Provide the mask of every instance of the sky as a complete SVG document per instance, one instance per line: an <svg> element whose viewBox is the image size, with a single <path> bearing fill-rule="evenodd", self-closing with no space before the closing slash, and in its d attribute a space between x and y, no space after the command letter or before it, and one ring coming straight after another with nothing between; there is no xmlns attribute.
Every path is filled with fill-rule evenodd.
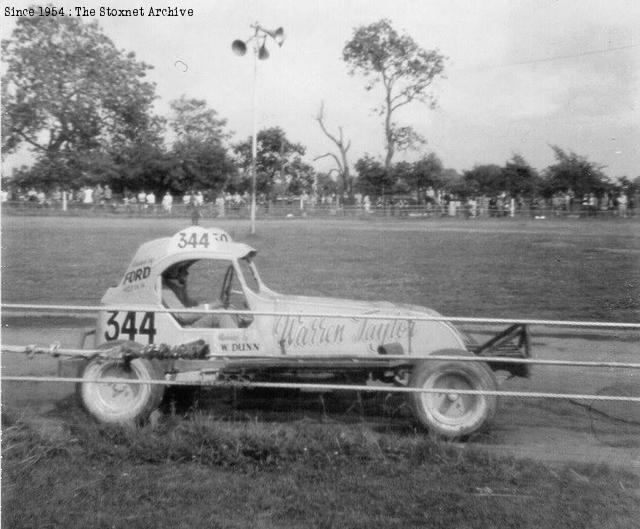
<svg viewBox="0 0 640 529"><path fill-rule="evenodd" d="M364 78L349 75L341 53L355 28L387 17L398 31L407 33L426 49L437 49L446 57L445 76L431 87L439 103L435 109L414 102L395 116L399 125L412 125L428 142L420 151L397 155L393 161L411 160L427 152L435 152L446 166L462 172L478 164L503 164L516 153L540 171L554 162L552 144L601 164L609 178L640 176L640 2L634 0L252 0L120 1L64 0L55 4L76 15L75 7L96 8L96 17L117 48L136 52L136 57L154 67L147 76L157 85L156 113L168 116L169 102L182 96L203 99L225 119L235 141L249 137L253 129L253 92L256 88L256 117L258 129L280 125L289 139L307 146L306 160L337 150L314 120L323 101L326 127L336 135L340 126L352 146L348 154L351 166L365 153L384 159L383 123L373 110L383 100L381 88L366 92ZM284 28L286 39L282 47L269 42L270 59L258 63L256 82L250 53L241 58L231 52L231 41L250 38L255 21L267 29ZM148 17L149 7L176 7L194 9L191 17ZM16 17L6 16L5 7L24 8L34 0L4 2L0 30L4 39L9 36ZM145 17L99 16L99 7L144 9ZM26 151L4 158L3 174L30 159ZM313 164L325 172L333 167L330 157Z"/></svg>

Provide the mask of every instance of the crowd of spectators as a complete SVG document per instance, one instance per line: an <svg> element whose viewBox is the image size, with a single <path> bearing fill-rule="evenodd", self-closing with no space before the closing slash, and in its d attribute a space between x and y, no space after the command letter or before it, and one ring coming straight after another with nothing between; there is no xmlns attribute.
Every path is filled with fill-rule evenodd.
<svg viewBox="0 0 640 529"><path fill-rule="evenodd" d="M611 192L598 195L590 193L578 198L572 191L558 193L549 198L541 198L525 199L521 197L510 197L504 192L494 196L482 195L462 198L452 194L440 193L427 197L421 203L404 197L390 197L383 203L380 198L376 203L375 208L386 207L400 215L413 213L428 216L444 216L472 218L493 218L523 216L539 217L560 216L570 216L591 217L604 215L625 217L634 215L638 196L629 195L623 191Z"/></svg>
<svg viewBox="0 0 640 529"><path fill-rule="evenodd" d="M418 197L414 195L390 195L382 197L372 197L362 193L341 197L334 193L320 194L303 193L297 196L280 196L267 200L263 194L257 197L258 207L264 212L283 210L305 214L315 210L359 212L365 214L383 213L391 215L447 216L468 218L528 216L540 217L573 215L586 216L598 216L605 213L626 217L634 214L638 197L619 190L597 195L593 193L577 196L571 191L556 194L547 199L539 198L532 199L514 198L503 193L493 196L483 195L463 198L445 192L429 189ZM119 194L114 193L109 185L98 185L62 190L59 186L47 193L37 188L2 190L2 202L6 205L64 210L77 209L100 210L118 213L167 215L178 214L193 214L197 210L199 215L222 217L228 214L242 214L249 211L251 200L249 193L222 193L214 195L197 190L188 191L181 195L173 195L168 191L157 195L151 190L126 191Z"/></svg>

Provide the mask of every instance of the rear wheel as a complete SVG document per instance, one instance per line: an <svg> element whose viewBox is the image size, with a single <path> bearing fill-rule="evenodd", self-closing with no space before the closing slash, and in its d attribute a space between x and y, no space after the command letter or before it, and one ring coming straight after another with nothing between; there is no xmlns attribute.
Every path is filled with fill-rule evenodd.
<svg viewBox="0 0 640 529"><path fill-rule="evenodd" d="M87 381L78 384L77 393L84 408L100 422L109 423L128 423L145 421L160 404L164 391L164 386L157 384L130 384L126 382L108 383L90 382L94 380L115 378L136 381L150 381L162 379L162 372L158 363L142 358L135 358L130 360L108 359L97 357L88 362L84 368L81 377ZM120 345L112 342L100 347L105 349Z"/></svg>
<svg viewBox="0 0 640 529"><path fill-rule="evenodd" d="M492 372L486 364L478 362L438 361L427 360L421 362L414 367L409 379L409 387L435 390L442 389L443 392L411 393L408 398L410 406L417 421L431 432L448 439L468 436L482 428L494 416L497 405L497 397L493 395L460 394L459 390L496 391L497 384ZM469 355L467 351L451 350L437 352L442 355Z"/></svg>

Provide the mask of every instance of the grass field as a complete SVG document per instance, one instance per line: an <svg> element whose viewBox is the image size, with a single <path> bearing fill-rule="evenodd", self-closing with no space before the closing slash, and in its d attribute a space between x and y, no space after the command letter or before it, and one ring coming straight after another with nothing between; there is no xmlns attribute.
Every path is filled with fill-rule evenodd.
<svg viewBox="0 0 640 529"><path fill-rule="evenodd" d="M290 293L392 301L430 306L449 316L466 316L637 321L640 313L640 223L633 221L591 222L585 219L558 221L424 221L268 221L259 224L256 236L249 238L247 222L216 222L239 240L247 241L260 251L258 264L265 283L275 290ZM119 281L137 246L150 239L174 233L185 225L180 220L152 219L90 219L4 217L2 235L2 302L97 304L106 288Z"/></svg>
<svg viewBox="0 0 640 529"><path fill-rule="evenodd" d="M6 527L461 527L568 528L635 527L640 516L640 480L636 476L601 466L553 465L512 459L437 442L416 431L400 416L396 428L379 431L366 426L353 412L348 420L308 420L312 413L298 402L296 416L288 421L269 420L267 414L257 423L250 408L212 416L199 410L184 416L168 413L158 423L135 429L101 427L92 423L68 400L45 417L8 413L3 414L2 516ZM248 238L248 223L202 221L203 225L218 225L260 250L258 264L265 283L277 291L430 305L446 315L621 321L640 320L640 224L634 221L592 222L586 219L556 221L449 221L445 219L392 221L299 220L259 222L257 236ZM119 280L135 250L144 241L176 232L185 224L176 220L31 218L5 216L2 220L2 302L97 304L106 288ZM10 325L49 326L44 320L11 320Z"/></svg>
<svg viewBox="0 0 640 529"><path fill-rule="evenodd" d="M5 422L2 509L4 527L229 528L453 528L635 528L640 514L638 477L601 466L546 466L438 444L423 436L372 436L367 430L332 424L301 423L288 425L220 421L197 415L189 420L168 418L159 426L135 430L91 426L77 411L66 415L64 424L53 420Z"/></svg>

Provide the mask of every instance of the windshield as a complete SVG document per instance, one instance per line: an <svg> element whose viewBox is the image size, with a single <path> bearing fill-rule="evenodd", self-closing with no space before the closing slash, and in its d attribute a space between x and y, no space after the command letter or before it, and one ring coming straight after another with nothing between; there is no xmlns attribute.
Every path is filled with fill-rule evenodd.
<svg viewBox="0 0 640 529"><path fill-rule="evenodd" d="M253 292L256 293L260 293L260 283L258 277L257 272L250 256L246 256L238 261L240 267L247 287Z"/></svg>

